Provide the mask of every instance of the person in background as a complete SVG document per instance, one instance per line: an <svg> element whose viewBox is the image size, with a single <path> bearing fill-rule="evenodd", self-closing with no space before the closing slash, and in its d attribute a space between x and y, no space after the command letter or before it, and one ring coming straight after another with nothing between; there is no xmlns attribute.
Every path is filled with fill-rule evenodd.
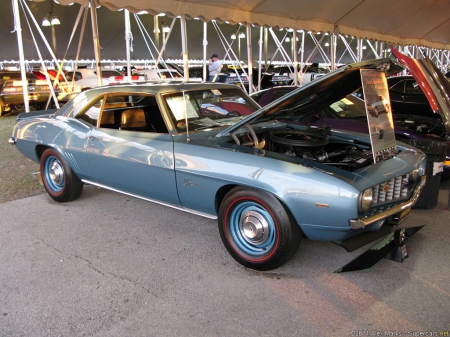
<svg viewBox="0 0 450 337"><path fill-rule="evenodd" d="M213 54L210 59L210 63L208 67L209 71L209 81L211 82L215 82L220 71L222 67L222 61L219 60L219 56L217 54Z"/></svg>

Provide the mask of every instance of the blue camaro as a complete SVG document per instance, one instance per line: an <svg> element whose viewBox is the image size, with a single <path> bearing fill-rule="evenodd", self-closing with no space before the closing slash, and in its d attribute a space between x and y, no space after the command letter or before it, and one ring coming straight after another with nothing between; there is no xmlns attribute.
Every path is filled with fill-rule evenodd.
<svg viewBox="0 0 450 337"><path fill-rule="evenodd" d="M274 269L287 261L296 251L302 238L342 242L401 221L416 201L425 182L426 157L423 152L405 145L397 145L396 151L376 164L369 139L366 135L332 131L327 126L311 127L307 120L315 111L344 97L361 86L360 68L382 69L397 72L403 68L395 60L385 59L345 66L289 94L262 109L239 88L231 85L210 83L159 85L148 84L101 87L82 92L57 111L42 111L19 114L10 140L24 155L40 163L41 178L50 197L59 202L73 201L81 194L84 184L94 185L217 220L219 231L226 249L241 265L260 270ZM220 113L211 113L216 104Z"/></svg>

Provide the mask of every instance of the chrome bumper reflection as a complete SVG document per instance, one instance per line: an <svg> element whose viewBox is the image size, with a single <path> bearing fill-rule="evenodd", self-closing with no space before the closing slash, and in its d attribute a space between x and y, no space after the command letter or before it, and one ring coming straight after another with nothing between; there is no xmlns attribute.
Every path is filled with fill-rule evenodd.
<svg viewBox="0 0 450 337"><path fill-rule="evenodd" d="M412 196L409 200L395 206L391 208L385 210L380 213L364 218L360 218L352 220L349 220L350 226L354 229L359 229L396 214L401 212L415 205L426 182L426 177L424 174L421 179L416 188Z"/></svg>

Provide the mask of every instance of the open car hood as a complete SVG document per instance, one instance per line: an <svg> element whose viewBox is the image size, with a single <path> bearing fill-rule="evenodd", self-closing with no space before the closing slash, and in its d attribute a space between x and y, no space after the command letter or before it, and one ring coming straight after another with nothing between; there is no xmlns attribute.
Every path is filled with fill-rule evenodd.
<svg viewBox="0 0 450 337"><path fill-rule="evenodd" d="M408 57L391 47L391 51L397 58L409 71L421 88L428 100L433 111L440 115L447 131L447 134L450 134L450 126L449 122L450 110L450 82L429 58L421 59L415 59Z"/></svg>
<svg viewBox="0 0 450 337"><path fill-rule="evenodd" d="M362 86L361 79L360 69L378 69L385 72L387 77L403 70L405 68L395 59L386 58L349 64L319 78L310 83L295 90L285 95L279 99L265 106L239 122L217 134L218 137L231 133L246 125L271 119L276 119L281 116L292 118L301 118L306 117L324 107L328 106L359 89Z"/></svg>

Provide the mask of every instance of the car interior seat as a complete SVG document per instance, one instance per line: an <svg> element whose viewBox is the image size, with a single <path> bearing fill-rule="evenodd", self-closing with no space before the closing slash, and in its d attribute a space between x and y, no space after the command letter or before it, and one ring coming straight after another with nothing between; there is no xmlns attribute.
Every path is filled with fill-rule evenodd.
<svg viewBox="0 0 450 337"><path fill-rule="evenodd" d="M121 121L120 130L146 131L155 131L150 127L148 126L145 115L144 110L139 108L140 109L129 109L122 111L121 117Z"/></svg>

